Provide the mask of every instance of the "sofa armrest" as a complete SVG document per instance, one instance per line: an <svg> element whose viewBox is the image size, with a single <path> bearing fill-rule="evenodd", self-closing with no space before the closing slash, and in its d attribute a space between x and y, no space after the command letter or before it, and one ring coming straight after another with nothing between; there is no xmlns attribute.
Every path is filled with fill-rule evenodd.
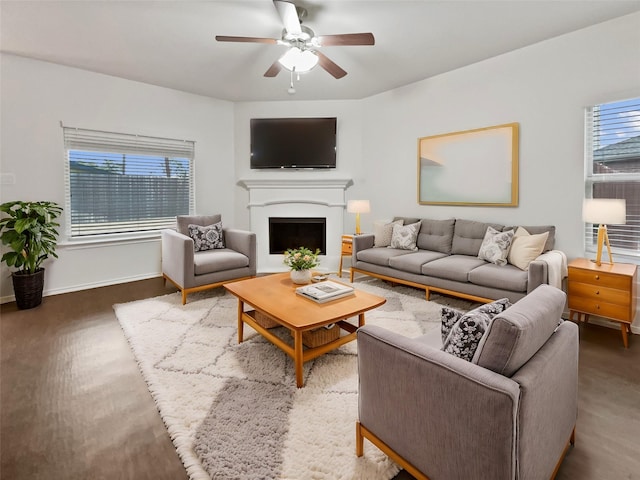
<svg viewBox="0 0 640 480"><path fill-rule="evenodd" d="M368 233L369 234L353 235L352 252L352 265L355 265L357 258L357 253L366 249L373 248L375 238L374 234Z"/></svg>
<svg viewBox="0 0 640 480"><path fill-rule="evenodd" d="M227 228L223 228L225 246L230 249L243 254L249 259L249 267L251 271L251 275L256 275L256 270L257 257L256 250L256 234L253 232L244 230Z"/></svg>
<svg viewBox="0 0 640 480"><path fill-rule="evenodd" d="M194 274L194 243L191 238L174 230L165 229L161 231L162 245L162 272L173 281L184 287L187 279L193 278Z"/></svg>
<svg viewBox="0 0 640 480"><path fill-rule="evenodd" d="M361 424L407 461L431 478L447 478L456 471L456 478L514 478L516 465L515 456L518 405L520 392L518 384L510 379L422 343L376 326L368 325L358 329L359 419ZM464 461L460 461L460 452L464 452Z"/></svg>
<svg viewBox="0 0 640 480"><path fill-rule="evenodd" d="M527 294L531 293L537 287L542 284L548 284L548 266L546 262L537 259L532 261L529 265L528 273Z"/></svg>

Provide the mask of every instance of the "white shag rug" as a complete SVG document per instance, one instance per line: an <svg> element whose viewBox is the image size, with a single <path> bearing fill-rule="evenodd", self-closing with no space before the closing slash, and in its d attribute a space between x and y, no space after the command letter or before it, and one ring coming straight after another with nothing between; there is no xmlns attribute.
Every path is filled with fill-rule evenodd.
<svg viewBox="0 0 640 480"><path fill-rule="evenodd" d="M187 305L182 305L179 293L113 306L117 317L130 344L162 418L191 479L312 479L316 480L359 479L392 479L400 469L374 446L365 440L364 457L355 456L355 423L357 419L357 344L353 342L305 364L305 387L296 389L293 362L286 354L245 325L245 341L240 345L237 341L237 299L221 288L189 296ZM357 288L387 298L387 304L366 314L366 323L380 325L413 338L440 326L440 307L445 304L464 309L470 308L471 302L433 295L431 302L425 300L423 291L402 286L392 287L371 277L353 283ZM277 328L278 335L289 340L290 334L285 328Z"/></svg>

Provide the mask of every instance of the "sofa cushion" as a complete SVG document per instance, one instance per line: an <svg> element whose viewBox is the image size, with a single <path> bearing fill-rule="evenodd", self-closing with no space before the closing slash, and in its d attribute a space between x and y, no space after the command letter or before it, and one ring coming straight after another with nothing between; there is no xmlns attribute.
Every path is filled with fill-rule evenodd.
<svg viewBox="0 0 640 480"><path fill-rule="evenodd" d="M487 263L476 256L458 255L452 255L440 259L434 260L423 265L421 270L422 274L435 277L463 282L468 282L468 276L470 271Z"/></svg>
<svg viewBox="0 0 640 480"><path fill-rule="evenodd" d="M390 248L409 250L414 251L418 249L416 245L417 238L420 227L420 221L412 224L402 226L397 224L393 224L393 230Z"/></svg>
<svg viewBox="0 0 640 480"><path fill-rule="evenodd" d="M504 290L519 292L526 292L528 283L528 272L522 270L512 265L499 266L494 264L485 264L470 271L468 278L469 282L478 285Z"/></svg>
<svg viewBox="0 0 640 480"><path fill-rule="evenodd" d="M507 264L507 258L514 234L514 230L502 231L502 232L494 229L493 227L489 226L486 232L478 254L478 257L491 263L502 266Z"/></svg>
<svg viewBox="0 0 640 480"><path fill-rule="evenodd" d="M192 224L197 225L204 226L211 225L217 223L221 221L221 214L214 214L216 215L211 215L189 216L185 215L176 217L177 231L182 234L188 236L188 225Z"/></svg>
<svg viewBox="0 0 640 480"><path fill-rule="evenodd" d="M518 227L513 238L510 250L508 256L508 260L510 264L514 265L522 270L528 270L529 264L541 254L549 234L548 232L535 235L530 234L527 230L522 227Z"/></svg>
<svg viewBox="0 0 640 480"><path fill-rule="evenodd" d="M244 255L233 250L225 249L219 249L204 251L194 253L194 263L195 275L200 275L246 267L249 266L249 258Z"/></svg>
<svg viewBox="0 0 640 480"><path fill-rule="evenodd" d="M374 247L386 247L390 245L392 237L393 230L393 226L397 224L401 226L403 225L403 220L399 220L392 222L376 221L373 226L374 230Z"/></svg>
<svg viewBox="0 0 640 480"><path fill-rule="evenodd" d="M195 252L208 250L225 248L222 227L222 222L218 222L212 225L204 226L196 225L192 224L188 225L189 236L193 239Z"/></svg>
<svg viewBox="0 0 640 480"><path fill-rule="evenodd" d="M388 267L390 259L395 257L412 253L411 251L405 250L386 248L370 248L361 251L356 254L357 260L377 265Z"/></svg>
<svg viewBox="0 0 640 480"><path fill-rule="evenodd" d="M480 344L476 364L508 377L514 374L543 346L562 321L561 316L565 305L566 295L563 291L551 286L544 284L538 287L511 307L494 317L485 336Z"/></svg>
<svg viewBox="0 0 640 480"><path fill-rule="evenodd" d="M503 231L503 225L493 224L461 219L456 219L452 244L452 253L455 254L477 256L488 226L492 226L496 230Z"/></svg>
<svg viewBox="0 0 640 480"><path fill-rule="evenodd" d="M556 230L555 226L550 225L534 226L525 226L521 226L528 232L533 235L541 234L547 231L549 234L546 241L544 246L543 253L550 250L553 250L555 246L555 232ZM511 229L517 231L518 226L504 226L503 231Z"/></svg>
<svg viewBox="0 0 640 480"><path fill-rule="evenodd" d="M442 350L446 352L468 361L472 361L482 338L494 317L512 305L507 298L504 298L481 306L468 312L461 316L451 329L448 336L443 341Z"/></svg>
<svg viewBox="0 0 640 480"><path fill-rule="evenodd" d="M451 250L455 223L455 219L440 220L424 219L423 218L417 240L417 247L420 249L450 254Z"/></svg>
<svg viewBox="0 0 640 480"><path fill-rule="evenodd" d="M413 252L405 255L396 256L389 259L389 266L395 269L412 273L421 274L421 268L423 264L446 256L446 254L442 253L423 250L418 250L417 252Z"/></svg>

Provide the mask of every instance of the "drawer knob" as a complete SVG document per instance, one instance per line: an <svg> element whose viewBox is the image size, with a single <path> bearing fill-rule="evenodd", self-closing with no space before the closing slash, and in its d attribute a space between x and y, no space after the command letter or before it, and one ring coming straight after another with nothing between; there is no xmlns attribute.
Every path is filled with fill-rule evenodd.
<svg viewBox="0 0 640 480"><path fill-rule="evenodd" d="M601 292L597 291L595 293L596 295L600 295L598 294Z"/></svg>
<svg viewBox="0 0 640 480"><path fill-rule="evenodd" d="M599 275L596 275L595 278L597 280L601 279L600 278Z"/></svg>
<svg viewBox="0 0 640 480"><path fill-rule="evenodd" d="M596 309L600 309L600 306L598 305L596 305Z"/></svg>

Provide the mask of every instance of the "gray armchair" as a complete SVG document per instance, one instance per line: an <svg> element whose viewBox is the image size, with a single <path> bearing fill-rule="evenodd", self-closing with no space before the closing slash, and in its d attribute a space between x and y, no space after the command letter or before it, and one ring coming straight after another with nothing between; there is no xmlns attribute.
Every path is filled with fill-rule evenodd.
<svg viewBox="0 0 640 480"><path fill-rule="evenodd" d="M362 456L365 437L418 479L499 479L538 480L554 477L570 445L574 442L577 411L578 331L576 324L560 320L565 304L565 293L549 285L543 285L495 317L491 323L472 363L435 348L439 330L414 340L375 326L363 326L358 330L359 408L356 441L356 455Z"/></svg>
<svg viewBox="0 0 640 480"><path fill-rule="evenodd" d="M223 228L225 248L218 248L210 250L194 252L194 240L188 236L188 225L193 224L201 226L208 226L221 221L221 214L209 216L177 216L177 230L162 230L162 269L163 277L178 287L182 293L182 305L186 303L187 294L220 286L226 283L256 276L256 240L255 233L247 231L227 228Z"/></svg>

